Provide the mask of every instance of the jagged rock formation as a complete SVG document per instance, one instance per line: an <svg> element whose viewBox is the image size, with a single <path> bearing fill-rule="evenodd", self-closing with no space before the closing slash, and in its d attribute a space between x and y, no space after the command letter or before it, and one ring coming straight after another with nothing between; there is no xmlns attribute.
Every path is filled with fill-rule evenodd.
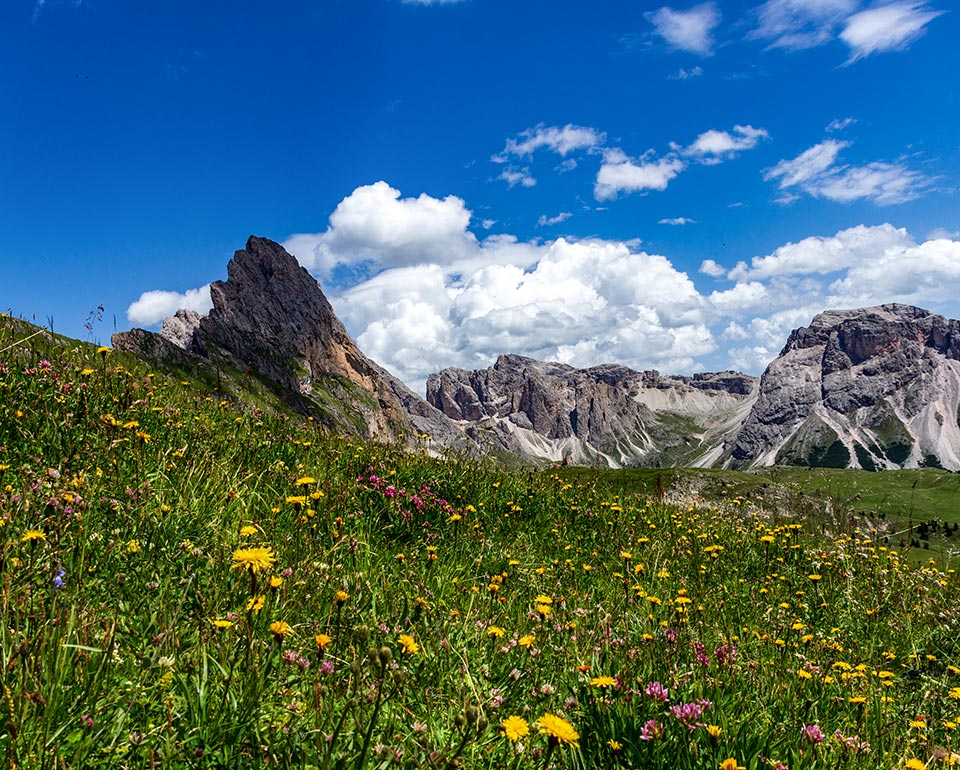
<svg viewBox="0 0 960 770"><path fill-rule="evenodd" d="M824 312L816 316L810 326L793 331L779 357L768 366L761 379L758 400L729 448L731 465L799 464L874 469L936 465L953 470L960 470L960 323L912 306L890 304L866 309Z"/></svg>
<svg viewBox="0 0 960 770"><path fill-rule="evenodd" d="M737 428L755 398L756 378L737 373L701 374L692 377L662 376L656 371L637 372L622 366L609 364L582 370L558 363L546 363L519 356L501 356L492 368L470 372L460 369L447 369L427 379L427 400L475 436L486 435L510 452L532 459L613 466L638 465L711 465L722 452L724 438Z"/></svg>
<svg viewBox="0 0 960 770"><path fill-rule="evenodd" d="M159 335L137 329L113 336L114 347L183 365L192 356L261 380L278 392L290 408L314 416L335 430L378 440L414 443L422 433L443 445L462 443L464 436L450 421L390 374L363 355L334 312L316 281L278 243L251 235L244 249L238 250L228 264L228 280L211 284L212 311L205 317L184 309L165 321Z"/></svg>

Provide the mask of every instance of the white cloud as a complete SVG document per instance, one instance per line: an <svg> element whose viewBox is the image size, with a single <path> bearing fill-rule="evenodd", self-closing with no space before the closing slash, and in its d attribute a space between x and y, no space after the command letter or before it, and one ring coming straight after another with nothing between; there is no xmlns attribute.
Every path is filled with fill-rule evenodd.
<svg viewBox="0 0 960 770"><path fill-rule="evenodd" d="M538 227L551 226L562 223L567 220L572 216L572 212L562 212L552 217L548 217L545 215L541 215L538 220L537 225Z"/></svg>
<svg viewBox="0 0 960 770"><path fill-rule="evenodd" d="M431 262L448 263L461 258L476 248L476 237L467 230L471 216L462 199L451 195L441 199L422 194L416 198L400 198L400 192L382 180L373 184L360 187L340 202L331 216L328 229L323 233L294 235L284 245L309 270L325 278L337 265L356 265L371 261L383 267L390 267Z"/></svg>
<svg viewBox="0 0 960 770"><path fill-rule="evenodd" d="M817 274L822 275L848 269L861 262L868 262L886 253L900 253L914 243L904 229L898 229L887 223L879 226L869 227L861 225L843 230L831 237L809 237L797 242L783 245L767 256L753 258L749 267L743 261L730 271L729 278L737 280L763 280L775 277Z"/></svg>
<svg viewBox="0 0 960 770"><path fill-rule="evenodd" d="M524 187L532 187L537 184L537 180L530 173L529 168L525 167L521 168L506 167L497 178L507 183L508 187L512 188L518 184Z"/></svg>
<svg viewBox="0 0 960 770"><path fill-rule="evenodd" d="M568 124L562 127L539 125L521 132L516 138L508 139L503 150L491 158L494 162L505 163L511 156L522 157L531 157L538 149L546 148L564 157L570 153L579 150L587 150L600 146L605 140L605 135L593 128Z"/></svg>
<svg viewBox="0 0 960 770"><path fill-rule="evenodd" d="M665 218L658 220L658 224L679 226L683 225L696 223L696 220L684 217L676 217L674 218Z"/></svg>
<svg viewBox="0 0 960 770"><path fill-rule="evenodd" d="M619 149L605 151L604 159L595 181L594 194L598 201L616 198L618 194L650 190L662 191L686 166L685 162L674 155L668 155L656 160L631 159Z"/></svg>
<svg viewBox="0 0 960 770"><path fill-rule="evenodd" d="M825 130L829 133L841 131L857 123L857 120L851 117L848 117L843 119L835 119L828 124Z"/></svg>
<svg viewBox="0 0 960 770"><path fill-rule="evenodd" d="M725 268L712 259L707 259L702 261L702 262L698 271L711 277L717 278L725 275L727 271Z"/></svg>
<svg viewBox="0 0 960 770"><path fill-rule="evenodd" d="M164 290L154 290L143 292L138 299L129 306L126 313L128 319L132 324L143 327L150 327L158 324L181 308L195 311L201 314L206 314L212 307L208 284L199 288L188 290L182 293Z"/></svg>
<svg viewBox="0 0 960 770"><path fill-rule="evenodd" d="M701 76L703 74L703 70L700 66L696 66L688 70L684 68L680 68L675 74L668 77L671 80L678 80L683 81Z"/></svg>
<svg viewBox="0 0 960 770"><path fill-rule="evenodd" d="M809 148L792 160L782 160L764 174L764 179L777 181L780 190L786 192L779 202L789 203L797 199L798 189L809 195L843 203L866 198L880 205L903 203L918 197L932 184L928 178L900 163L872 162L862 166L838 165L837 161L841 151L853 143L829 139Z"/></svg>
<svg viewBox="0 0 960 770"><path fill-rule="evenodd" d="M686 11L677 11L665 6L644 15L654 26L656 33L675 49L703 55L711 55L713 44L712 32L721 20L721 15L714 2L704 2Z"/></svg>
<svg viewBox="0 0 960 770"><path fill-rule="evenodd" d="M703 164L714 164L733 157L739 152L756 147L760 140L769 138L768 132L763 128L756 129L749 125L735 125L732 133L718 130L710 130L700 134L694 142L686 148L685 153L699 158Z"/></svg>
<svg viewBox="0 0 960 770"><path fill-rule="evenodd" d="M928 240L938 240L942 239L951 240L955 240L960 239L960 230L949 230L946 228L939 227L929 232L926 236Z"/></svg>
<svg viewBox="0 0 960 770"><path fill-rule="evenodd" d="M846 18L859 8L859 0L766 0L757 11L757 27L748 34L751 39L771 40L770 47L791 50L801 50L825 44L834 38L836 31Z"/></svg>
<svg viewBox="0 0 960 770"><path fill-rule="evenodd" d="M849 63L879 52L898 51L906 48L923 34L928 23L945 12L930 9L926 2L908 2L894 2L862 11L853 15L848 18L840 37L851 49Z"/></svg>

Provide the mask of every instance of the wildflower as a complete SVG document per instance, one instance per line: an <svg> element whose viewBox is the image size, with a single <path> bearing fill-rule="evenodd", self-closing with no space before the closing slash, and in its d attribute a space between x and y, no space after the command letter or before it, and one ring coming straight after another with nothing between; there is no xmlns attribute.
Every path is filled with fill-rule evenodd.
<svg viewBox="0 0 960 770"><path fill-rule="evenodd" d="M251 548L240 548L234 551L232 568L244 570L248 570L254 574L264 571L269 571L276 561L276 559L271 548L267 547L253 547Z"/></svg>
<svg viewBox="0 0 960 770"><path fill-rule="evenodd" d="M108 346L101 346L97 348L96 353L102 355L100 356L104 356L112 351Z"/></svg>
<svg viewBox="0 0 960 770"><path fill-rule="evenodd" d="M284 581L283 577L278 575L274 575L269 578L268 584L271 589L277 589L282 585Z"/></svg>
<svg viewBox="0 0 960 770"><path fill-rule="evenodd" d="M400 635L398 640L402 648L402 653L410 655L414 655L418 653L420 648L418 644L412 636L404 634Z"/></svg>
<svg viewBox="0 0 960 770"><path fill-rule="evenodd" d="M263 608L265 601L265 596L260 595L258 596L252 597L247 601L246 606L247 611L257 613Z"/></svg>
<svg viewBox="0 0 960 770"><path fill-rule="evenodd" d="M623 747L623 744L616 740L611 738L607 740L607 744L610 749L614 752L620 751Z"/></svg>
<svg viewBox="0 0 960 770"><path fill-rule="evenodd" d="M315 640L318 650L318 651L323 650L332 642L332 637L323 633L315 635Z"/></svg>
<svg viewBox="0 0 960 770"><path fill-rule="evenodd" d="M612 687L616 686L616 679L610 676L605 675L592 678L589 683L593 687L599 688Z"/></svg>
<svg viewBox="0 0 960 770"><path fill-rule="evenodd" d="M133 539L128 542L127 548L127 552L133 554L142 552L142 546L138 539Z"/></svg>
<svg viewBox="0 0 960 770"><path fill-rule="evenodd" d="M65 573L64 569L60 568L55 576L53 581L55 588L61 588L65 585L65 581L63 579Z"/></svg>
<svg viewBox="0 0 960 770"><path fill-rule="evenodd" d="M947 697L951 699L960 699L960 687L953 687L949 692Z"/></svg>
<svg viewBox="0 0 960 770"><path fill-rule="evenodd" d="M281 643L285 638L293 633L293 629L284 621L275 621L270 624L269 629L278 643Z"/></svg>
<svg viewBox="0 0 960 770"><path fill-rule="evenodd" d="M519 646L527 648L531 647L535 641L535 636L531 635L524 635L519 638L517 642Z"/></svg>
<svg viewBox="0 0 960 770"><path fill-rule="evenodd" d="M560 745L568 745L574 748L579 748L579 735L571 723L564 719L548 713L544 713L537 721L540 735L547 735L551 742Z"/></svg>
<svg viewBox="0 0 960 770"><path fill-rule="evenodd" d="M709 736L714 740L718 738L723 731L719 726L715 725L706 725L705 729Z"/></svg>
<svg viewBox="0 0 960 770"><path fill-rule="evenodd" d="M916 758L912 758L907 760L904 767L910 770L925 770L926 766L924 762Z"/></svg>
<svg viewBox="0 0 960 770"><path fill-rule="evenodd" d="M338 608L342 606L348 602L350 597L346 591L342 590L338 590L335 594L334 598L336 604Z"/></svg>
<svg viewBox="0 0 960 770"><path fill-rule="evenodd" d="M304 476L299 478L295 482L295 486L302 486L314 484L316 483L316 479L312 477L308 476Z"/></svg>
<svg viewBox="0 0 960 770"><path fill-rule="evenodd" d="M229 628L233 625L232 621L223 619L218 619L213 621L213 625L218 628L223 629Z"/></svg>
<svg viewBox="0 0 960 770"><path fill-rule="evenodd" d="M21 538L22 542L35 542L47 539L45 533L39 530L31 529L25 532Z"/></svg>
<svg viewBox="0 0 960 770"><path fill-rule="evenodd" d="M735 758L727 758L721 762L719 766L720 770L746 770L745 766L740 766Z"/></svg>
<svg viewBox="0 0 960 770"><path fill-rule="evenodd" d="M520 716L512 715L503 720L504 721L500 724L503 736L512 742L515 742L529 734L529 727L527 721Z"/></svg>
<svg viewBox="0 0 960 770"><path fill-rule="evenodd" d="M825 740L825 736L820 727L816 724L805 725L802 731L802 738L810 743L817 744L821 743Z"/></svg>
<svg viewBox="0 0 960 770"><path fill-rule="evenodd" d="M488 637L497 638L501 638L505 635L505 631L502 627L496 626L490 626L486 629L486 633Z"/></svg>
<svg viewBox="0 0 960 770"><path fill-rule="evenodd" d="M640 739L646 741L656 740L664 736L664 729L657 719L649 719L644 725L641 731Z"/></svg>
<svg viewBox="0 0 960 770"><path fill-rule="evenodd" d="M656 681L648 683L645 691L646 696L651 699L665 704L669 698L669 689L664 687L659 682Z"/></svg>
<svg viewBox="0 0 960 770"><path fill-rule="evenodd" d="M258 531L256 527L248 524L241 527L239 534L243 537L248 537L257 534Z"/></svg>

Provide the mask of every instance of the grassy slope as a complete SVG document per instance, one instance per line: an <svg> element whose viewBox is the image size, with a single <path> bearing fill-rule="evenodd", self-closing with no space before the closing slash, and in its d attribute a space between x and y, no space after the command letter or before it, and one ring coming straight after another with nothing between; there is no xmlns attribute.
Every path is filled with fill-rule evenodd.
<svg viewBox="0 0 960 770"><path fill-rule="evenodd" d="M0 655L3 685L0 756L19 767L427 767L621 767L714 769L731 757L743 767L901 768L955 751L960 695L957 575L908 564L879 542L846 530L814 505L780 507L741 475L713 475L724 494L659 497L654 472L609 478L502 470L465 460L442 461L325 435L314 422L286 419L220 402L208 385L75 343L33 338L37 346L12 345L25 330L0 318L0 444ZM531 730L514 744L498 726L512 715ZM703 714L683 720L670 711L676 708L699 703ZM243 556L261 554L265 569L255 574L243 566ZM653 681L669 689L666 703L654 697ZM538 735L535 722L561 736Z"/></svg>

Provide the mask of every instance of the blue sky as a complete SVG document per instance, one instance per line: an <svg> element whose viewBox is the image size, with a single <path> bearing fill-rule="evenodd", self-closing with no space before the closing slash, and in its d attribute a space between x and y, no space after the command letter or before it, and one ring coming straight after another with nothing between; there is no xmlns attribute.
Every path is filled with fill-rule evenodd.
<svg viewBox="0 0 960 770"><path fill-rule="evenodd" d="M133 3L116 0L8 0L0 11L0 255L2 308L81 339L91 309L106 307L93 339L136 325L154 328L178 306L208 307L207 283L225 277L226 261L251 233L282 241L318 279L363 350L419 389L426 374L444 366L483 367L507 351L584 366L609 361L673 373L732 367L757 373L777 354L788 332L823 309L901 301L960 316L960 96L957 83L960 17L947 1L779 0L682 4L500 0L326 0L321 2Z"/></svg>

